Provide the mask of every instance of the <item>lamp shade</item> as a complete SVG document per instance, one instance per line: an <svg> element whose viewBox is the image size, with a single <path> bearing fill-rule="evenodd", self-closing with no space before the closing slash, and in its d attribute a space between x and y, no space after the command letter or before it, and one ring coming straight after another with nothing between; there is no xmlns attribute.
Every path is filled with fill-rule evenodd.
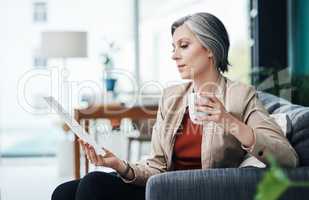
<svg viewBox="0 0 309 200"><path fill-rule="evenodd" d="M60 58L83 57L87 57L87 32L59 31L58 32L54 31L55 32L42 32L41 43L41 51L43 56L50 58Z"/></svg>

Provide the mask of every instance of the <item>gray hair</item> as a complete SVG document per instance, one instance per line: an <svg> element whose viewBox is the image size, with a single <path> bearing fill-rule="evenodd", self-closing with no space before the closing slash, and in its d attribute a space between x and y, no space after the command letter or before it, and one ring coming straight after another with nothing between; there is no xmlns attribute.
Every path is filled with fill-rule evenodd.
<svg viewBox="0 0 309 200"><path fill-rule="evenodd" d="M215 64L219 71L224 72L228 71L228 66L230 65L228 59L228 54L230 43L228 34L224 25L218 18L211 14L207 13L194 13L196 14L186 16L179 19L174 22L171 27L171 32L173 36L176 29L180 26L186 24L189 28L197 37L203 46L208 49L213 53L214 59Z"/></svg>

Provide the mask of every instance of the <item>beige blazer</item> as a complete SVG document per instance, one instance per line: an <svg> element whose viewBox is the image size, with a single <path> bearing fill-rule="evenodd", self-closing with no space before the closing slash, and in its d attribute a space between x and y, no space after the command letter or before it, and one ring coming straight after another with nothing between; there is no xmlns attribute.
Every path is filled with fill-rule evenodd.
<svg viewBox="0 0 309 200"><path fill-rule="evenodd" d="M243 122L250 126L253 130L255 138L255 145L249 150L245 150L237 139L233 135L224 132L222 128L214 122L203 123L203 129L201 157L202 169L215 168L242 167L248 166L265 167L267 155L272 154L280 164L286 167L293 167L297 166L298 160L297 154L288 141L283 135L282 130L270 116L257 97L255 89L251 86L246 85L238 82L233 82L222 76L219 82L218 91L216 95L223 104L226 110ZM149 159L134 164L130 164L134 172L135 176L133 180L122 179L126 182L145 186L148 178L153 175L164 172L173 170L172 161L172 155L175 139L175 135L182 121L184 113L188 104L187 100L187 96L193 89L192 83L186 83L172 86L164 90L159 106L156 122L153 128L151 146L151 154Z"/></svg>

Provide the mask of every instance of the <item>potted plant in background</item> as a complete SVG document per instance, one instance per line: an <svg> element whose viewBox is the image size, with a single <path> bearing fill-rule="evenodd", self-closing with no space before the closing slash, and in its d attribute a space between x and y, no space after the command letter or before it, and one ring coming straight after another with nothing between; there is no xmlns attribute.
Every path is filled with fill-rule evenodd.
<svg viewBox="0 0 309 200"><path fill-rule="evenodd" d="M279 96L288 100L295 104L297 104L305 106L309 106L309 92L308 94L309 86L308 82L309 78L309 75L301 74L291 74L289 68L280 69L263 67L257 67L252 70L250 75L252 80L252 84L262 91L267 92L274 95ZM283 96L282 91L290 89L291 93L287 93L287 96Z"/></svg>
<svg viewBox="0 0 309 200"><path fill-rule="evenodd" d="M309 92L308 94L309 89L309 85L308 81L309 79L309 75L303 74L305 75L301 75L297 74L299 75L294 75L292 79L292 82L295 89L293 92L293 103L299 104L305 106L309 106Z"/></svg>
<svg viewBox="0 0 309 200"><path fill-rule="evenodd" d="M110 92L114 93L114 91L117 80L112 74L114 67L114 58L115 54L119 51L119 49L113 41L109 41L105 39L105 48L104 52L100 54L101 60L102 58L103 72L103 84L108 92Z"/></svg>

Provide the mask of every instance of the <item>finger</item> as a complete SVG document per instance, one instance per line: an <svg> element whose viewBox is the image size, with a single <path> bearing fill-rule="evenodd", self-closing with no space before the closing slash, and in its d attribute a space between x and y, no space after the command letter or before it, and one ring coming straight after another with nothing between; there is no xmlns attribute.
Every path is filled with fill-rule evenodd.
<svg viewBox="0 0 309 200"><path fill-rule="evenodd" d="M211 97L208 98L215 103L221 103L221 102L215 95Z"/></svg>
<svg viewBox="0 0 309 200"><path fill-rule="evenodd" d="M98 155L97 158L97 164L99 165L103 165L104 166L105 165L104 158L102 155Z"/></svg>
<svg viewBox="0 0 309 200"><path fill-rule="evenodd" d="M223 107L223 105L220 100L216 97L214 96L215 97L211 97L209 102L208 103L210 104L207 104L214 108L219 109L222 107Z"/></svg>
<svg viewBox="0 0 309 200"><path fill-rule="evenodd" d="M206 105L207 106L211 108L217 108L218 107L216 103L211 101L208 101Z"/></svg>
<svg viewBox="0 0 309 200"><path fill-rule="evenodd" d="M85 147L87 153L87 157L90 162L93 162L92 155L91 157L91 152L89 144L86 144Z"/></svg>
<svg viewBox="0 0 309 200"><path fill-rule="evenodd" d="M86 157L89 161L90 160L90 156L89 149L87 146L88 145L84 145L84 151L86 155Z"/></svg>
<svg viewBox="0 0 309 200"><path fill-rule="evenodd" d="M203 92L199 93L199 96L203 98L207 98L207 99L212 97L216 95L215 94L210 92Z"/></svg>
<svg viewBox="0 0 309 200"><path fill-rule="evenodd" d="M203 113L211 115L217 114L220 114L220 110L218 109L212 108L205 106L197 106L197 111L201 112L205 112Z"/></svg>
<svg viewBox="0 0 309 200"><path fill-rule="evenodd" d="M217 104L213 102L208 100L207 102L202 102L204 103L200 102L198 102L194 105L199 106L206 106L212 108L218 107L218 105Z"/></svg>
<svg viewBox="0 0 309 200"><path fill-rule="evenodd" d="M86 154L88 159L88 161L89 159L91 163L95 163L94 162L93 156L91 150L92 146L87 143L85 143Z"/></svg>
<svg viewBox="0 0 309 200"><path fill-rule="evenodd" d="M213 109L215 108L211 109L208 111L209 116L210 115L220 115L221 113L222 112L218 109Z"/></svg>
<svg viewBox="0 0 309 200"><path fill-rule="evenodd" d="M105 153L104 153L100 156L104 157L108 155L109 154L111 154L111 152L107 149L103 147L101 148L103 149Z"/></svg>
<svg viewBox="0 0 309 200"><path fill-rule="evenodd" d="M85 152L85 146L82 140L79 139L78 141L80 145L81 146L83 151Z"/></svg>
<svg viewBox="0 0 309 200"><path fill-rule="evenodd" d="M218 119L218 115L204 115L206 116L201 116L197 117L197 120L200 121L212 121L216 122Z"/></svg>
<svg viewBox="0 0 309 200"><path fill-rule="evenodd" d="M206 114L207 114L208 110L209 112L211 108L208 107L203 105L204 106L199 106L201 105L197 106L196 105L196 109L198 112L202 112Z"/></svg>
<svg viewBox="0 0 309 200"><path fill-rule="evenodd" d="M107 152L109 152L109 150L103 147L102 148L103 150Z"/></svg>
<svg viewBox="0 0 309 200"><path fill-rule="evenodd" d="M97 156L95 152L94 148L90 147L89 149L89 153L90 159L93 164L96 164L97 162Z"/></svg>

